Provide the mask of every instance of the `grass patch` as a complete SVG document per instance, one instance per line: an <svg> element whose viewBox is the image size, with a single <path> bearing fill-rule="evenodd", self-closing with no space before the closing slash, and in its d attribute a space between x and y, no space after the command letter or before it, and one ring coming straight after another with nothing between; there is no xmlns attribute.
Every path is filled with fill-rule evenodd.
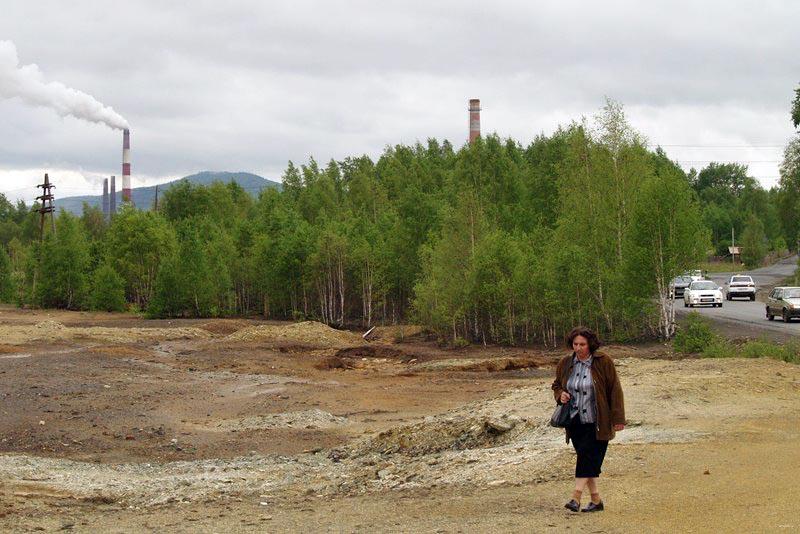
<svg viewBox="0 0 800 534"><path fill-rule="evenodd" d="M769 358L791 363L800 364L800 343L795 341L784 344L780 344L761 339L757 340L749 340L742 344L738 345L719 335L714 332L708 320L696 312L692 312L687 315L685 323L680 327L673 340L673 347L675 351L687 354L697 354L705 358L722 358L733 357L756 358Z"/></svg>
<svg viewBox="0 0 800 534"><path fill-rule="evenodd" d="M800 363L800 345L796 342L790 342L784 345L779 344L763 340L750 340L739 348L739 352L742 357L755 358L770 358L796 364Z"/></svg>

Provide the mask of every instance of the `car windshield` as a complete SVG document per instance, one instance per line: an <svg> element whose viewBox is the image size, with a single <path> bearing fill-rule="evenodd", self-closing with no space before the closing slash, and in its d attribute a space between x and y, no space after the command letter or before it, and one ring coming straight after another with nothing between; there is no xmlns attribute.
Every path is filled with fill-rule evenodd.
<svg viewBox="0 0 800 534"><path fill-rule="evenodd" d="M794 288L796 289L789 289L784 291L783 298L800 298L800 289Z"/></svg>
<svg viewBox="0 0 800 534"><path fill-rule="evenodd" d="M695 282L691 284L691 290L713 290L717 289L717 285L711 281L701 281L699 282Z"/></svg>
<svg viewBox="0 0 800 534"><path fill-rule="evenodd" d="M743 283L741 282L748 283L752 283L752 281L751 277L747 276L733 276L731 280L732 283Z"/></svg>

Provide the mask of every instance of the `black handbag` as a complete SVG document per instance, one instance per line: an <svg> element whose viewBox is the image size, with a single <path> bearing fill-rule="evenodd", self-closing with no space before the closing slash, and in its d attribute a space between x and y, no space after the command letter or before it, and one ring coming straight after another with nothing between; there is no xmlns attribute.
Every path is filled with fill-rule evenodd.
<svg viewBox="0 0 800 534"><path fill-rule="evenodd" d="M559 404L555 409L552 416L551 415L550 425L554 427L563 428L567 427L570 421L570 404L569 402L565 404Z"/></svg>

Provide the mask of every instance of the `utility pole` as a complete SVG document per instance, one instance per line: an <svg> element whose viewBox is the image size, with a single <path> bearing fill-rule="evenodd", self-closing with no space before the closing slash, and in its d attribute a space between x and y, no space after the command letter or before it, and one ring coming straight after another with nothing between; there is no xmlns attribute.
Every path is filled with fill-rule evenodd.
<svg viewBox="0 0 800 534"><path fill-rule="evenodd" d="M43 241L45 221L48 214L50 215L51 227L54 234L55 232L55 225L54 216L55 208L53 203L54 199L52 191L56 186L49 181L49 177L46 172L44 178L44 183L37 185L37 188L41 188L43 190L41 196L36 197L36 200L40 200L41 204L38 210L40 214L40 242Z"/></svg>

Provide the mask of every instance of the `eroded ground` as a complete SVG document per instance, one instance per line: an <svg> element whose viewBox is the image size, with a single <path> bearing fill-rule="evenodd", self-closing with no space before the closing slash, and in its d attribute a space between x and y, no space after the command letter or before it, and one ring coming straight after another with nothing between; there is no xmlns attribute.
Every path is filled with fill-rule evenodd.
<svg viewBox="0 0 800 534"><path fill-rule="evenodd" d="M797 452L800 367L768 360L716 360L676 359L663 345L606 348L617 362L625 390L630 425L611 445L602 482L608 510L591 516L571 515L561 508L569 493L573 457L560 432L545 425L553 406L548 384L560 352L488 347L446 351L420 338L415 329L383 329L373 342L314 323L294 324L236 320L196 321L146 321L121 315L36 312L0 309L0 529L127 532L163 529L170 531L434 531L448 532L586 529L597 531L796 531L800 525L792 510L800 495L795 479L800 475L800 456Z"/></svg>

